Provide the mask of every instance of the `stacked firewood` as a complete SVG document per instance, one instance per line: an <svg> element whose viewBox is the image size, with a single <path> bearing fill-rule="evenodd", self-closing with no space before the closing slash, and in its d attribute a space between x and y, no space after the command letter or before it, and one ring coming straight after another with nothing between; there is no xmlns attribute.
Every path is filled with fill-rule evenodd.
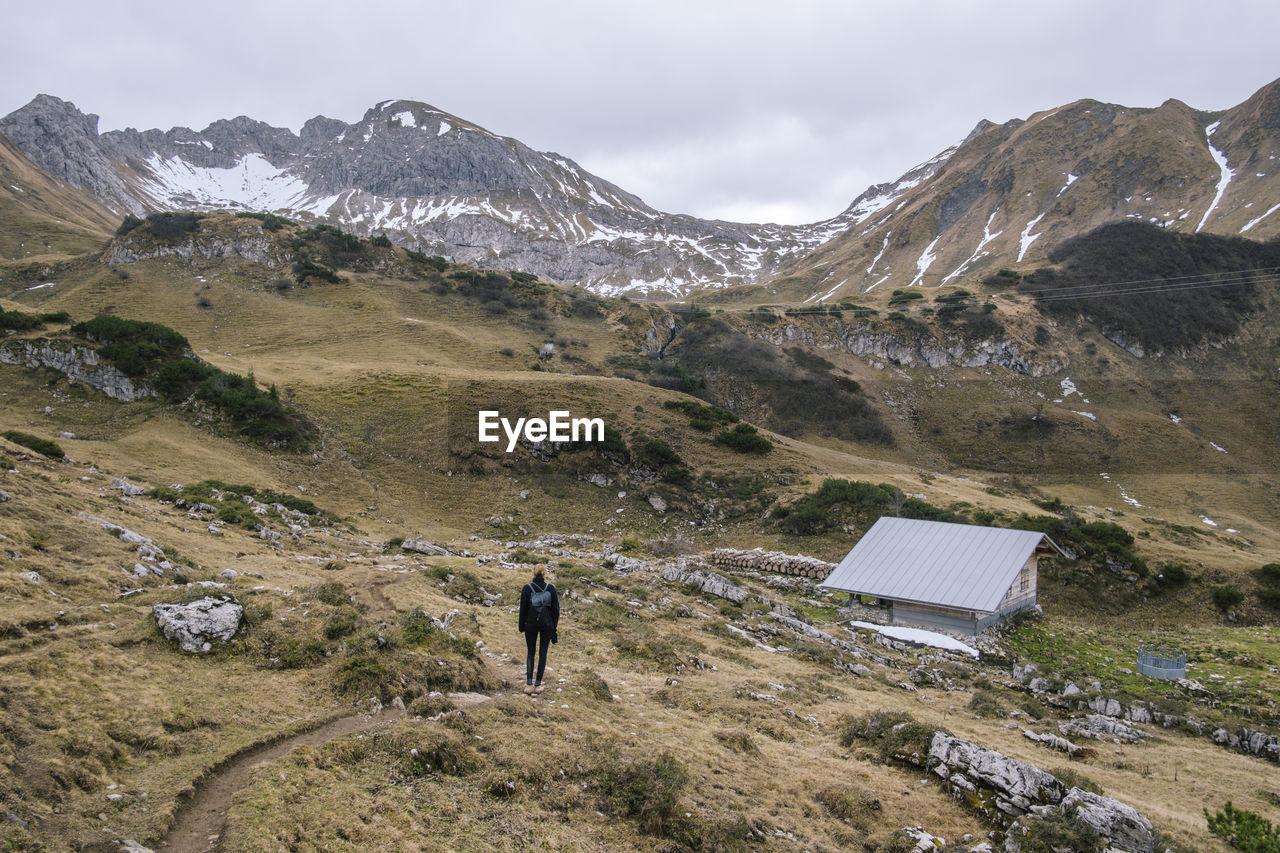
<svg viewBox="0 0 1280 853"><path fill-rule="evenodd" d="M837 567L833 564L811 557L800 555L791 555L779 552L767 552L760 549L744 551L720 547L713 552L712 561L715 565L733 569L761 571L796 576L823 581Z"/></svg>

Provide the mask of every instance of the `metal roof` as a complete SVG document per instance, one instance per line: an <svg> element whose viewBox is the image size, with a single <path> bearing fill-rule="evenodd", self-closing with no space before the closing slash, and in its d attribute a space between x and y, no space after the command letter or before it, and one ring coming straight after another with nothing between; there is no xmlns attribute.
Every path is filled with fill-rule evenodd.
<svg viewBox="0 0 1280 853"><path fill-rule="evenodd" d="M993 613L1029 557L1046 537L1044 533L890 517L882 517L870 528L821 586L876 597Z"/></svg>

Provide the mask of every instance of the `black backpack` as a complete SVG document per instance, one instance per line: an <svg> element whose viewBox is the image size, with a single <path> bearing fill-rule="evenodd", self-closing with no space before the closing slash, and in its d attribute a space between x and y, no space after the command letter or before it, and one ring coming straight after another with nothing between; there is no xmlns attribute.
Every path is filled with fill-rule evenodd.
<svg viewBox="0 0 1280 853"><path fill-rule="evenodd" d="M530 599L531 609L529 630L550 630L554 629L553 604L554 591L549 584L540 591L536 586L530 585L531 593Z"/></svg>

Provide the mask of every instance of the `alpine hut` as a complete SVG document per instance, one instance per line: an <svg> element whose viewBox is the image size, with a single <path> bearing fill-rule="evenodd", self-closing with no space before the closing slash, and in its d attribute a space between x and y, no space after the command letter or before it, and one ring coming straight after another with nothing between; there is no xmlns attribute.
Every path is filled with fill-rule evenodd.
<svg viewBox="0 0 1280 853"><path fill-rule="evenodd" d="M892 623L975 635L1008 615L1037 604L1037 562L1041 556L1068 556L1045 533L909 519L883 516L862 537L821 586L868 598L889 609Z"/></svg>

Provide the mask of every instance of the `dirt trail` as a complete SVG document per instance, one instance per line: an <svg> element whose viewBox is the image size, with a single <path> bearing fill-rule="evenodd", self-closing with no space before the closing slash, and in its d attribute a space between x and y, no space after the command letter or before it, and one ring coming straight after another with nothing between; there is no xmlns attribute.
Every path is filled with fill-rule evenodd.
<svg viewBox="0 0 1280 853"><path fill-rule="evenodd" d="M306 732L250 747L215 766L195 787L193 795L179 806L174 825L166 838L156 849L178 853L201 853L218 849L227 814L233 795L247 785L251 770L259 764L279 758L298 746L322 744L339 737L384 728L405 717L404 711L389 709L375 715L358 714L337 719Z"/></svg>
<svg viewBox="0 0 1280 853"><path fill-rule="evenodd" d="M191 797L180 803L174 824L164 841L156 846L157 850L175 853L206 853L220 849L221 838L233 796L248 784L251 771L261 764L282 757L296 747L307 745L319 745L347 735L367 733L388 727L406 717L405 711L389 708L375 715L359 714L339 718L308 731L249 748L228 758L213 768L196 785ZM479 704L504 693L491 694L463 693L448 694L456 708Z"/></svg>

